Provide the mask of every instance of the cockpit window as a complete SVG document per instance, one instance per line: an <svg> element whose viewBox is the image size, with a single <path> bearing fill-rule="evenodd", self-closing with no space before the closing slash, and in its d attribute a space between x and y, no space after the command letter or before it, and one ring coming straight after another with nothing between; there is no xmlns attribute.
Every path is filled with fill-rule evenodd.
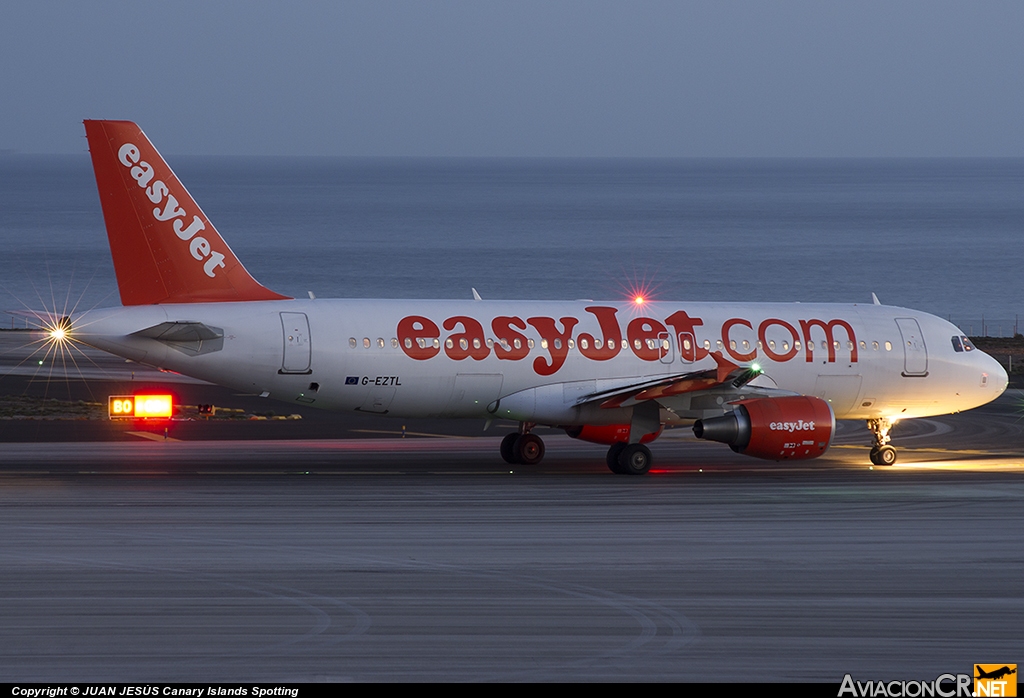
<svg viewBox="0 0 1024 698"><path fill-rule="evenodd" d="M975 348L970 341L967 336L961 336L962 343L965 351L973 351Z"/></svg>
<svg viewBox="0 0 1024 698"><path fill-rule="evenodd" d="M953 336L951 339L953 348L955 352L963 352L963 347L961 342L961 338L958 336Z"/></svg>

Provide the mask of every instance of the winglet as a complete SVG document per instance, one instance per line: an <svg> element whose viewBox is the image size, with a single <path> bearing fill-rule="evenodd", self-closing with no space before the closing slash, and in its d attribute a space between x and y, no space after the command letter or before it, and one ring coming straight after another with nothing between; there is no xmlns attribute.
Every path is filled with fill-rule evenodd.
<svg viewBox="0 0 1024 698"><path fill-rule="evenodd" d="M249 274L143 132L133 122L85 120L85 126L122 303L128 305L171 303L277 300L289 298L263 287Z"/></svg>
<svg viewBox="0 0 1024 698"><path fill-rule="evenodd" d="M724 358L721 351L710 352L710 356L714 359L717 365L717 381L722 384L727 380L732 372L740 369L740 366Z"/></svg>

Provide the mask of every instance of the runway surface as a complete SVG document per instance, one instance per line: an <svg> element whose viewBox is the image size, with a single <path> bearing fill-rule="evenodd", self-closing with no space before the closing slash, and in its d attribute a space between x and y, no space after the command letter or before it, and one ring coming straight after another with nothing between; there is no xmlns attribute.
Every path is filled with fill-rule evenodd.
<svg viewBox="0 0 1024 698"><path fill-rule="evenodd" d="M496 454L501 431L483 433L481 423L409 423L404 440L396 423L304 414L302 421L273 423L179 424L170 440L78 422L79 433L101 433L92 441L51 439L69 424L36 422L44 443L0 420L0 546L0 675L7 681L169 681L584 680L813 681L931 679L943 672L968 672L974 662L1018 662L1024 606L1024 464L1020 391L969 413L900 424L894 433L901 464L887 469L866 465L867 432L862 425L842 423L836 446L820 459L790 466L739 457L724 446L695 441L687 430L670 430L654 444L655 472L643 478L613 476L603 464L604 449L547 431L548 456L539 467L509 467ZM45 390L105 390L126 368L112 364L84 380L46 383ZM43 385L9 370L0 374L0 388L34 395ZM206 386L182 382L181 391L246 404L258 398L209 393ZM243 437L240 441L217 438L218 429Z"/></svg>

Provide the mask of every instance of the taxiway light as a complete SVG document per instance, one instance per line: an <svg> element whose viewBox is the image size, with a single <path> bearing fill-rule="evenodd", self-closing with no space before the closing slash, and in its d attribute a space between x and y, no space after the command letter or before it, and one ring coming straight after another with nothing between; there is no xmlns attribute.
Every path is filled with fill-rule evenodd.
<svg viewBox="0 0 1024 698"><path fill-rule="evenodd" d="M108 416L112 419L147 418L168 418L173 416L173 400L171 395L130 395L126 396L110 396L108 403Z"/></svg>

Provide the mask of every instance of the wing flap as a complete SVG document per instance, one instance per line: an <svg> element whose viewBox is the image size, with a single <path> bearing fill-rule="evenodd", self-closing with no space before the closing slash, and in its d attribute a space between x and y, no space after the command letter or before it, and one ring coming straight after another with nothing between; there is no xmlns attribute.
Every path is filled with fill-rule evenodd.
<svg viewBox="0 0 1024 698"><path fill-rule="evenodd" d="M601 400L600 407L606 409L632 406L645 401L667 398L687 393L708 390L718 387L728 385L733 388L741 388L761 374L760 369L753 366L741 366L726 359L721 352L713 352L709 355L716 361L716 367L703 370L646 380L601 391L582 396L575 401L577 405Z"/></svg>

